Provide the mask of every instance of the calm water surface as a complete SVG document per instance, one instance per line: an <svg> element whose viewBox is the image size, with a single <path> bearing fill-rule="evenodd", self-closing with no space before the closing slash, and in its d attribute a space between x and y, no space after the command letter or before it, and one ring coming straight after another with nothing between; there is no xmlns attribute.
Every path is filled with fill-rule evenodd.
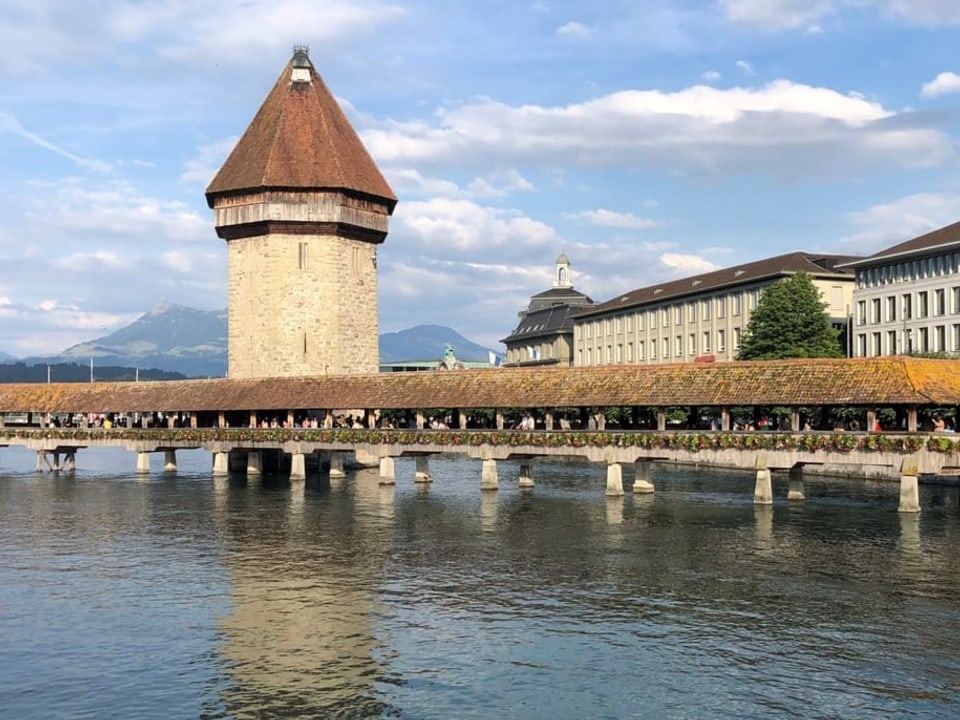
<svg viewBox="0 0 960 720"><path fill-rule="evenodd" d="M535 464L535 490L516 489L517 466L500 463L500 493L479 492L479 462L433 459L434 483L416 488L412 461L397 461L397 487L380 487L375 472L361 471L341 481L211 480L206 453L180 453L180 474L134 478L135 455L119 451L80 451L76 476L36 474L30 452L0 448L0 717L5 718L629 718L960 718L960 519L956 487L923 487L920 517L899 517L895 485L808 480L806 504L786 504L786 478L775 478L776 506L754 508L752 474L655 469L656 495L606 499L604 469L593 465Z"/></svg>

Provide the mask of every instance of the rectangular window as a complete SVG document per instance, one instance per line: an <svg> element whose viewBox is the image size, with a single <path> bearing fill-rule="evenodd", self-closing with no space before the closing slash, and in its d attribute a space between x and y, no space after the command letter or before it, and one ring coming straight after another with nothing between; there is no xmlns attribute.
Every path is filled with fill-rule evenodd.
<svg viewBox="0 0 960 720"><path fill-rule="evenodd" d="M616 346L615 362L619 364L623 362L623 345L619 343Z"/></svg>
<svg viewBox="0 0 960 720"><path fill-rule="evenodd" d="M912 294L903 294L901 300L901 312L903 320L908 320L912 318Z"/></svg>
<svg viewBox="0 0 960 720"><path fill-rule="evenodd" d="M634 362L634 345L632 341L627 344L627 362Z"/></svg>
<svg viewBox="0 0 960 720"><path fill-rule="evenodd" d="M720 329L717 333L717 348L719 353L726 353L725 334L725 329Z"/></svg>
<svg viewBox="0 0 960 720"><path fill-rule="evenodd" d="M929 313L928 295L927 291L918 292L918 317L923 318L927 317Z"/></svg>
<svg viewBox="0 0 960 720"><path fill-rule="evenodd" d="M708 331L703 333L703 352L707 354L711 353L711 333Z"/></svg>
<svg viewBox="0 0 960 720"><path fill-rule="evenodd" d="M627 315L625 319L626 329L627 332L632 332L633 328L633 315Z"/></svg>
<svg viewBox="0 0 960 720"><path fill-rule="evenodd" d="M735 294L731 296L732 306L732 316L740 316L742 311L742 296L739 294Z"/></svg>
<svg viewBox="0 0 960 720"><path fill-rule="evenodd" d="M918 351L922 353L926 353L930 351L929 332L928 328L924 327L919 329L919 344Z"/></svg>
<svg viewBox="0 0 960 720"><path fill-rule="evenodd" d="M843 300L843 288L840 286L831 286L830 301L830 307L834 310L842 310L844 305Z"/></svg>
<svg viewBox="0 0 960 720"><path fill-rule="evenodd" d="M896 304L896 296L890 296L886 298L886 321L888 322L897 321Z"/></svg>
<svg viewBox="0 0 960 720"><path fill-rule="evenodd" d="M683 307L680 305L675 305L674 308L674 324L678 326L682 325L683 311Z"/></svg>
<svg viewBox="0 0 960 720"><path fill-rule="evenodd" d="M618 333L622 332L622 316L618 316L615 321L615 331Z"/></svg>
<svg viewBox="0 0 960 720"><path fill-rule="evenodd" d="M663 348L663 353L662 355L664 359L670 357L669 346L669 340L665 337L662 342Z"/></svg>
<svg viewBox="0 0 960 720"><path fill-rule="evenodd" d="M577 365L579 366L583 366L583 351L581 348L577 353Z"/></svg>
<svg viewBox="0 0 960 720"><path fill-rule="evenodd" d="M861 333L857 335L856 350L856 357L867 357L866 348L866 334Z"/></svg>
<svg viewBox="0 0 960 720"><path fill-rule="evenodd" d="M696 341L696 337L697 337L695 333L691 333L688 338L689 354L691 357L695 357L697 353Z"/></svg>
<svg viewBox="0 0 960 720"><path fill-rule="evenodd" d="M653 361L657 359L657 341L653 339L650 343L650 357Z"/></svg>
<svg viewBox="0 0 960 720"><path fill-rule="evenodd" d="M939 325L934 328L935 334L935 352L946 352L946 329L944 325Z"/></svg>
<svg viewBox="0 0 960 720"><path fill-rule="evenodd" d="M857 325L861 326L866 324L866 300L861 300L857 302Z"/></svg>
<svg viewBox="0 0 960 720"><path fill-rule="evenodd" d="M952 313L956 314L960 313L960 287L953 287L951 293L952 291L952 299L953 304L952 309Z"/></svg>
<svg viewBox="0 0 960 720"><path fill-rule="evenodd" d="M955 353L960 352L960 324L953 324L952 327L952 344L951 351Z"/></svg>
<svg viewBox="0 0 960 720"><path fill-rule="evenodd" d="M683 354L682 349L682 336L678 335L675 338L675 355L678 357L682 357Z"/></svg>
<svg viewBox="0 0 960 720"><path fill-rule="evenodd" d="M891 330L887 332L887 354L892 355L897 355L897 330Z"/></svg>
<svg viewBox="0 0 960 720"><path fill-rule="evenodd" d="M641 312L636 313L637 326L637 330L642 332L645 328L645 313Z"/></svg>
<svg viewBox="0 0 960 720"><path fill-rule="evenodd" d="M712 305L711 300L708 299L701 302L701 313L703 321L709 321L711 318L711 309Z"/></svg>
<svg viewBox="0 0 960 720"><path fill-rule="evenodd" d="M717 315L718 318L724 318L726 315L726 296L721 296L716 299Z"/></svg>
<svg viewBox="0 0 960 720"><path fill-rule="evenodd" d="M876 298L871 301L871 310L870 323L876 324L881 322L881 302L880 298Z"/></svg>
<svg viewBox="0 0 960 720"><path fill-rule="evenodd" d="M669 309L665 307L661 310L662 316L662 327L669 327Z"/></svg>
<svg viewBox="0 0 960 720"><path fill-rule="evenodd" d="M605 348L604 360L605 364L611 364L611 351L612 349L610 345L607 345Z"/></svg>
<svg viewBox="0 0 960 720"><path fill-rule="evenodd" d="M298 266L300 270L306 270L308 267L308 244L304 242L300 242L298 245Z"/></svg>
<svg viewBox="0 0 960 720"><path fill-rule="evenodd" d="M741 328L735 327L733 330L733 351L736 352L739 350L741 342Z"/></svg>
<svg viewBox="0 0 960 720"><path fill-rule="evenodd" d="M882 355L881 340L881 333L876 332L871 335L872 340L871 355L875 357Z"/></svg>
<svg viewBox="0 0 960 720"><path fill-rule="evenodd" d="M759 295L759 290L753 289L748 292L748 309L752 311L756 309L758 303Z"/></svg>
<svg viewBox="0 0 960 720"><path fill-rule="evenodd" d="M637 347L637 354L638 360L645 360L645 341L639 341Z"/></svg>
<svg viewBox="0 0 960 720"><path fill-rule="evenodd" d="M946 308L945 289L938 289L934 291L934 314L938 316L942 316L946 314Z"/></svg>

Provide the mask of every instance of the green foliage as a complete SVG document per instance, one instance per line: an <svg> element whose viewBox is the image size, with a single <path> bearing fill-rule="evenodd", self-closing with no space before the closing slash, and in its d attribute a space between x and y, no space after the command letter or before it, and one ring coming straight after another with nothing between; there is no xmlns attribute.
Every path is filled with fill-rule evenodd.
<svg viewBox="0 0 960 720"><path fill-rule="evenodd" d="M737 360L748 360L826 357L843 357L837 329L831 327L826 310L827 306L809 275L801 271L770 286L763 293L752 315L741 344Z"/></svg>

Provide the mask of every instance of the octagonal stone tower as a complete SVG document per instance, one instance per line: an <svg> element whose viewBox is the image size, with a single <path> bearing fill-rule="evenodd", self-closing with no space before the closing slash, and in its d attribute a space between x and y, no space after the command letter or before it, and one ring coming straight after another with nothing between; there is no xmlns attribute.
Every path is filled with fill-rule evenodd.
<svg viewBox="0 0 960 720"><path fill-rule="evenodd" d="M267 98L205 193L208 204L214 211L217 234L228 243L228 377L244 378L375 372L379 371L376 249L386 236L396 197L309 59L307 48L298 46Z"/></svg>

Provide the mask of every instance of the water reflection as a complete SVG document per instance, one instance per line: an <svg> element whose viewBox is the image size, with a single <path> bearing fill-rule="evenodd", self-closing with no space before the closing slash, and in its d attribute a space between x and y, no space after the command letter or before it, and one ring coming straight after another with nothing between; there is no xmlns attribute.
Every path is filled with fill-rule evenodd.
<svg viewBox="0 0 960 720"><path fill-rule="evenodd" d="M374 683L385 674L375 658L382 648L373 631L377 610L376 587L382 576L378 553L369 552L370 547L385 548L390 535L383 521L393 516L393 498L388 488L379 486L376 474L362 472L353 477L352 494L317 483L281 483L265 476L262 486L229 486L227 505L218 505L218 522L227 529L225 564L230 571L232 610L219 621L223 636L222 653L231 682L223 692L223 702L234 717L376 717L387 711L387 705L377 698ZM286 505L286 512L275 513L274 505Z"/></svg>

